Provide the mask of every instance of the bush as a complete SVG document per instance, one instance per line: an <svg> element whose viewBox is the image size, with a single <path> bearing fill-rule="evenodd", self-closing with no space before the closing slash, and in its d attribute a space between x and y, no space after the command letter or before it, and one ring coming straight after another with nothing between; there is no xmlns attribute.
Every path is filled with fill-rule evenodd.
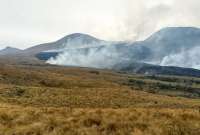
<svg viewBox="0 0 200 135"><path fill-rule="evenodd" d="M89 72L93 74L99 75L101 73L98 71L93 71L95 70Z"/></svg>

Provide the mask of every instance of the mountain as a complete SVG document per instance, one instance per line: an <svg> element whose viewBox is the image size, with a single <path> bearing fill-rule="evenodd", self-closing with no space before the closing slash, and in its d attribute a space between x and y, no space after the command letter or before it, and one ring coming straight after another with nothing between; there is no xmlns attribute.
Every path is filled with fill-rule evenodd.
<svg viewBox="0 0 200 135"><path fill-rule="evenodd" d="M185 48L187 49L195 46L199 44L196 44L200 42L200 30L199 28L189 27L168 27L160 30L152 35L143 42L144 44L148 44L149 47L155 47L160 50L166 49L171 52L172 50L176 51L180 51L180 49Z"/></svg>
<svg viewBox="0 0 200 135"><path fill-rule="evenodd" d="M200 69L200 60L199 62L200 54L200 29L191 27L168 27L164 28L153 34L150 37L143 41L137 42L107 42L103 44L98 44L99 40L96 39L93 41L97 43L90 42L90 44L83 47L78 46L77 49L73 46L77 44L69 44L61 49L41 52L36 55L39 59L47 60L53 58L49 63L54 64L65 65L84 66L102 68L112 68L116 66L114 65L119 65L124 62L135 63L144 63L152 65L162 66L166 67L167 66L173 67L192 68ZM75 33L68 36L74 42L78 39ZM60 39L60 44L69 40ZM95 38L87 38L87 42ZM91 37L90 35L85 37Z"/></svg>
<svg viewBox="0 0 200 135"><path fill-rule="evenodd" d="M152 35L144 41L134 42L114 42L101 40L86 34L76 33L66 36L61 39L54 42L43 44L38 45L19 52L22 57L29 56L38 58L38 59L46 61L51 64L71 66L103 68L118 70L124 71L132 73L136 72L137 73L161 74L184 75L195 76L196 73L198 77L199 75L198 70L194 70L196 69L200 69L200 60L199 62L200 54L200 29L191 27L168 27L160 30Z"/></svg>
<svg viewBox="0 0 200 135"><path fill-rule="evenodd" d="M200 30L199 28L187 27L169 27L162 29L155 33L147 39L140 43L141 46L146 47L149 49L149 55L147 55L145 60L148 62L159 63L157 64L162 63L162 61L166 56L179 54L179 53L188 51L189 50L195 48L199 48L200 46Z"/></svg>
<svg viewBox="0 0 200 135"><path fill-rule="evenodd" d="M15 48L11 47L7 47L1 50L0 51L0 55L5 55L3 56L8 55L15 55L21 52L22 50Z"/></svg>
<svg viewBox="0 0 200 135"><path fill-rule="evenodd" d="M114 50L123 56L125 56L130 59L138 61L144 61L148 63L161 64L163 60L166 56L177 54L178 54L184 51L187 51L196 47L200 47L200 29L191 27L167 27L151 35L150 37L143 41L130 43L128 42L119 43L117 42L110 42L109 45L113 46ZM88 35L76 34L72 34L60 40L53 44L49 50L51 50L61 48L68 48L66 49L74 48L75 45L79 47L81 46L79 45L84 45L85 41L87 46L84 47L94 49L91 47L98 46L101 41ZM110 47L107 46L103 46L106 48L110 51ZM46 45L41 46L45 48ZM47 50L48 48L47 46L47 48L42 50ZM74 42L69 42L69 41L73 41ZM63 43L65 43L64 45L63 47ZM102 45L106 44L104 43L105 44L100 44Z"/></svg>
<svg viewBox="0 0 200 135"><path fill-rule="evenodd" d="M158 74L171 74L182 75L186 74L190 76L199 76L198 71L196 70L191 69L191 68L200 69L200 60L199 62L200 56L200 30L199 28L187 27L169 27L167 28L161 29L161 30L153 34L148 38L145 40L137 43L133 43L131 47L133 51L134 50L137 50L136 46L142 48L136 52L140 52L141 53L137 53L133 52L137 55L130 58L133 59L137 58L136 61L142 63L148 63L146 64L132 64L132 60L127 64L117 64L123 66L125 70L130 71L134 71L134 69L139 69L135 72L143 73Z"/></svg>
<svg viewBox="0 0 200 135"><path fill-rule="evenodd" d="M96 38L86 34L79 33L76 33L68 35L57 41L50 43L41 44L24 50L23 54L31 55L35 55L42 52L49 51L61 51L66 48L74 48L87 47L96 46L101 44L105 44L106 42L102 40Z"/></svg>

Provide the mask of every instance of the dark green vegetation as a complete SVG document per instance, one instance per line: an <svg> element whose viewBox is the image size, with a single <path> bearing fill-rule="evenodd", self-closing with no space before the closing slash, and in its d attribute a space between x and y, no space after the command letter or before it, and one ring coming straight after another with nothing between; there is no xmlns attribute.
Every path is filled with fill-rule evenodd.
<svg viewBox="0 0 200 135"><path fill-rule="evenodd" d="M115 65L114 68L115 69L122 72L131 74L135 73L139 74L154 75L162 75L169 76L167 75L176 76L185 76L196 77L200 77L200 70L189 68L176 67L162 66L148 64L135 62L122 62L122 63Z"/></svg>
<svg viewBox="0 0 200 135"><path fill-rule="evenodd" d="M136 88L139 90L143 90L152 93L162 94L170 96L176 96L174 97L180 96L190 98L200 98L200 79L198 78L185 77L169 76L158 76L152 75L154 76L147 76L129 77L129 82L124 84L126 84L134 89Z"/></svg>

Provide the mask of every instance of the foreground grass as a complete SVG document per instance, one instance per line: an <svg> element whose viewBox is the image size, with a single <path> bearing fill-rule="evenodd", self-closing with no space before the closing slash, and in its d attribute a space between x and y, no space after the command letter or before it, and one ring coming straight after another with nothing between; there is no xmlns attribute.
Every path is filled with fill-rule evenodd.
<svg viewBox="0 0 200 135"><path fill-rule="evenodd" d="M200 80L197 78L166 76L155 76L133 75L122 74L111 71L82 68L71 68L42 65L38 66L30 65L4 65L0 67L0 135L199 135L200 133Z"/></svg>
<svg viewBox="0 0 200 135"><path fill-rule="evenodd" d="M146 109L142 108L128 109L80 109L58 108L41 108L25 107L10 106L6 105L6 106L0 108L0 134L5 135L71 135L111 135L109 134L116 135L200 135L200 114L199 110L193 109Z"/></svg>
<svg viewBox="0 0 200 135"><path fill-rule="evenodd" d="M136 107L161 108L193 108L197 109L200 108L200 99L191 99L180 97L173 97L162 95L154 94L137 90L133 90L123 86L119 87L113 86L110 88L99 88L101 87L95 88L84 88L86 87L78 88L60 88L38 87L18 86L12 85L1 85L0 92L0 102L14 105L18 105L26 107L28 106L41 107L58 107L81 108L132 108Z"/></svg>

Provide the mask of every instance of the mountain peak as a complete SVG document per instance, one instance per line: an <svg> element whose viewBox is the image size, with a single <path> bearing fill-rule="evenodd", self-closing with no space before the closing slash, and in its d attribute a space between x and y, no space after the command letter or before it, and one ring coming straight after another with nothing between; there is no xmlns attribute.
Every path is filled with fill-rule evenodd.
<svg viewBox="0 0 200 135"><path fill-rule="evenodd" d="M104 40L101 40L87 34L79 33L74 33L69 35L68 35L64 37L57 41L56 40L56 44L61 45L65 45L63 46L62 47L66 46L64 47L78 47L86 45L96 44L101 42Z"/></svg>
<svg viewBox="0 0 200 135"><path fill-rule="evenodd" d="M16 49L18 48L10 47L12 46L8 46L3 49Z"/></svg>
<svg viewBox="0 0 200 135"><path fill-rule="evenodd" d="M189 30L187 29L199 30L199 28L195 27L166 27L164 28L163 28L159 31L166 30Z"/></svg>
<svg viewBox="0 0 200 135"><path fill-rule="evenodd" d="M196 38L200 36L200 29L195 27L168 27L164 28L158 31L153 34L147 39L146 40L146 41L157 40L175 40L179 39L183 40L185 38Z"/></svg>
<svg viewBox="0 0 200 135"><path fill-rule="evenodd" d="M64 37L59 40L58 39L58 43L60 40L61 42L71 40L76 40L89 41L87 42L91 41L93 42L96 41L94 42L102 41L94 37L87 34L79 33L74 33L69 35L68 35Z"/></svg>
<svg viewBox="0 0 200 135"><path fill-rule="evenodd" d="M178 34L187 34L188 35L193 34L197 34L198 33L199 35L200 29L199 28L193 27L167 27L165 28L164 28L155 33L156 34L166 34L170 33L170 36L173 32L173 35Z"/></svg>
<svg viewBox="0 0 200 135"><path fill-rule="evenodd" d="M0 55L11 55L19 53L19 52L23 50L20 50L20 49L8 46L4 48L5 49L0 50Z"/></svg>
<svg viewBox="0 0 200 135"><path fill-rule="evenodd" d="M77 38L77 37L93 37L87 34L84 34L84 33L73 33L73 34L68 35L66 37L68 37L68 38ZM94 37L93 38L94 38Z"/></svg>
<svg viewBox="0 0 200 135"><path fill-rule="evenodd" d="M20 50L20 49L9 46L8 46L3 49L1 50Z"/></svg>
<svg viewBox="0 0 200 135"><path fill-rule="evenodd" d="M87 34L79 33L74 33L69 35L68 35L54 42L43 44L38 45L27 49L25 51L26 54L34 54L34 55L41 52L48 51L57 50L61 50L67 48L81 48L85 47L96 46L100 44L105 43L105 41L103 40L101 40Z"/></svg>

